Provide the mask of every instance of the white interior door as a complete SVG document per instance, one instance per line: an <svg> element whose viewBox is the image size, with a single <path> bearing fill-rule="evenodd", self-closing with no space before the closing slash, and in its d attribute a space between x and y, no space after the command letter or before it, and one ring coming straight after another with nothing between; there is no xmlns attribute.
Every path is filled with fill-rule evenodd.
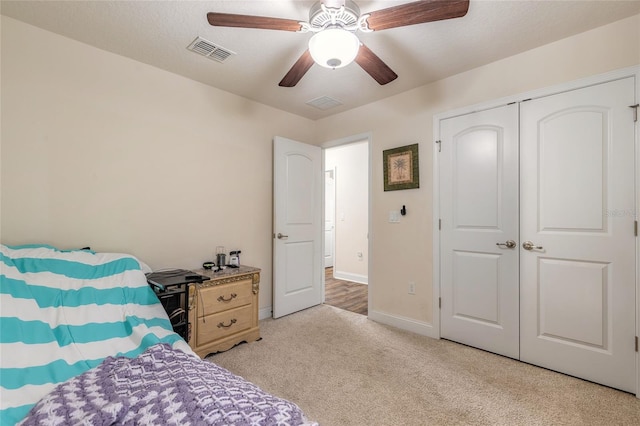
<svg viewBox="0 0 640 426"><path fill-rule="evenodd" d="M335 170L325 170L325 203L324 240L324 268L331 267L335 264L334 263L335 219Z"/></svg>
<svg viewBox="0 0 640 426"><path fill-rule="evenodd" d="M634 104L634 83L632 78L620 80L525 102L521 106L521 241L531 241L533 248L521 249L521 360L631 392L636 392L635 357L635 308L634 163L634 133L633 112L628 106Z"/></svg>
<svg viewBox="0 0 640 426"><path fill-rule="evenodd" d="M322 267L323 263L322 240L322 152L320 147L310 145L282 138L277 136L274 140L274 242L273 317L276 318L322 303Z"/></svg>
<svg viewBox="0 0 640 426"><path fill-rule="evenodd" d="M441 121L441 151L439 155L440 173L441 263L441 336L445 338L514 358L519 356L518 230L518 106L515 104L448 119Z"/></svg>

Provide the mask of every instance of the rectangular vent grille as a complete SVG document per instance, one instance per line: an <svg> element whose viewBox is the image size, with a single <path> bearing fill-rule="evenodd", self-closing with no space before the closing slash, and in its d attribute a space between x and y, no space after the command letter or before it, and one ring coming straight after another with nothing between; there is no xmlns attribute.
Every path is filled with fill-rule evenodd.
<svg viewBox="0 0 640 426"><path fill-rule="evenodd" d="M326 96L321 96L323 97L316 98L306 102L306 104L322 110L326 110L332 108L342 105L343 103L333 98Z"/></svg>
<svg viewBox="0 0 640 426"><path fill-rule="evenodd" d="M211 42L200 37L197 37L187 48L187 49L213 60L221 63L232 57L236 53L217 45Z"/></svg>

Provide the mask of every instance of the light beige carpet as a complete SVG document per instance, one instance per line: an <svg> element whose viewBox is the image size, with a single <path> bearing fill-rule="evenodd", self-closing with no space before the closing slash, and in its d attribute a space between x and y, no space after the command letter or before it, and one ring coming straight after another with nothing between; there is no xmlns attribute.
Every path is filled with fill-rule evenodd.
<svg viewBox="0 0 640 426"><path fill-rule="evenodd" d="M269 319L260 322L262 341L240 345L226 352L212 356L208 359L255 383L268 392L293 401L301 407L308 417L323 426L344 425L640 425L640 400L633 395L536 367L452 342L427 338L376 323L361 315L322 305L276 320Z"/></svg>

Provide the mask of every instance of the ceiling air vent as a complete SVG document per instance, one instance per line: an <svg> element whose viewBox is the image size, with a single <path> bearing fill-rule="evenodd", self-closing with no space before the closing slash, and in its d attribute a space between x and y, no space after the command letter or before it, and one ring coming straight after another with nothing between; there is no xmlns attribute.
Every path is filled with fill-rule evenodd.
<svg viewBox="0 0 640 426"><path fill-rule="evenodd" d="M323 97L316 98L306 102L306 104L322 110L325 110L342 105L342 102L327 96L321 96Z"/></svg>
<svg viewBox="0 0 640 426"><path fill-rule="evenodd" d="M213 60L221 63L225 61L229 58L236 54L236 53L215 44L211 42L200 37L197 37L187 48L187 49Z"/></svg>

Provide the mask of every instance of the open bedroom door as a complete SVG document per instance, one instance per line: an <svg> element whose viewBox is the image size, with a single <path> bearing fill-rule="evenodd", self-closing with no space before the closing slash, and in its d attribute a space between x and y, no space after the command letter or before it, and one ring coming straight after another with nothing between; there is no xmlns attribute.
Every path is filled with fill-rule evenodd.
<svg viewBox="0 0 640 426"><path fill-rule="evenodd" d="M273 317L277 318L322 303L323 252L322 247L322 187L323 183L322 162L322 151L320 147L310 145L279 137L274 137L274 177L273 276Z"/></svg>

